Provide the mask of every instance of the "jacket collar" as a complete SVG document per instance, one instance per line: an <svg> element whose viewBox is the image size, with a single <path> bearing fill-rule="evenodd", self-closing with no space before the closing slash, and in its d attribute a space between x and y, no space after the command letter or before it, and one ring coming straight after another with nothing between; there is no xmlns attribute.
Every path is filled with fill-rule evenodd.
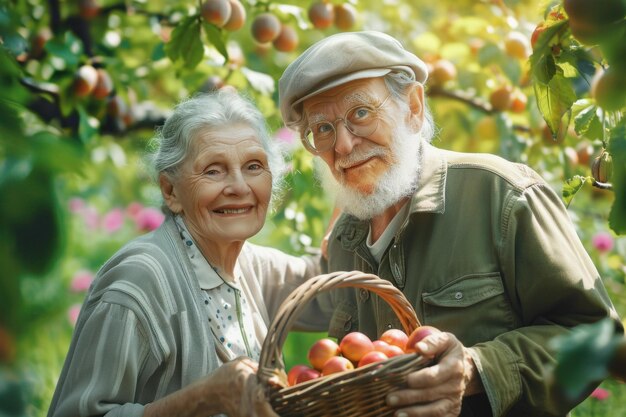
<svg viewBox="0 0 626 417"><path fill-rule="evenodd" d="M411 212L429 212L442 214L445 210L445 188L447 173L447 162L444 151L437 148L426 142L422 149L422 168L417 189L411 199Z"/></svg>

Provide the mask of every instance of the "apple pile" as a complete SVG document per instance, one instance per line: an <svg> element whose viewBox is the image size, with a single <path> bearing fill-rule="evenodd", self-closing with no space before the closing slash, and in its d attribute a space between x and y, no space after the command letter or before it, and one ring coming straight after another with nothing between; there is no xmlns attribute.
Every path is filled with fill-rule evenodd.
<svg viewBox="0 0 626 417"><path fill-rule="evenodd" d="M360 332L350 332L338 343L329 338L324 338L317 341L310 347L307 356L310 365L299 364L292 367L287 374L288 385L292 386L307 381L339 372L352 370L369 364L383 361L395 356L416 352L415 345L426 336L440 332L437 328L427 325L418 327L409 335L398 329L389 329L382 334L379 339L373 341L366 335Z"/></svg>

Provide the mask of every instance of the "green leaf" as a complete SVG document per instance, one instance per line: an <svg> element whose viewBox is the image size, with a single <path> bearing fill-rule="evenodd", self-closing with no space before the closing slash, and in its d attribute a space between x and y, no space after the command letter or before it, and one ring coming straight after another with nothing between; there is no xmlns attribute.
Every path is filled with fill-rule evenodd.
<svg viewBox="0 0 626 417"><path fill-rule="evenodd" d="M484 67L490 64L496 63L500 62L502 57L504 56L504 52L502 50L498 45L491 43L486 43L478 52L478 56L477 56L479 64Z"/></svg>
<svg viewBox="0 0 626 417"><path fill-rule="evenodd" d="M585 184L592 184L594 178L577 175L567 180L563 186L562 196L567 207L569 206L572 200L577 193L583 188Z"/></svg>
<svg viewBox="0 0 626 417"><path fill-rule="evenodd" d="M565 20L560 20L553 23L548 22L545 29L538 37L534 45L533 54L528 58L532 68L534 69L538 62L548 56L552 56L551 44L554 38L564 27L568 22Z"/></svg>
<svg viewBox="0 0 626 417"><path fill-rule="evenodd" d="M564 50L558 58L558 62L557 64L562 71L563 75L567 78L574 78L578 76L579 72L577 68L578 61L578 57L574 54Z"/></svg>
<svg viewBox="0 0 626 417"><path fill-rule="evenodd" d="M203 26L209 43L213 45L220 53L225 58L225 62L229 62L229 55L226 47L226 43L222 31L214 25L204 22Z"/></svg>
<svg viewBox="0 0 626 417"><path fill-rule="evenodd" d="M559 130L562 128L561 123L562 118L571 108L576 99L576 95L569 81L561 74L555 74L547 85L540 83L535 83L534 88L537 101L538 107L545 121L554 135L558 135Z"/></svg>
<svg viewBox="0 0 626 417"><path fill-rule="evenodd" d="M564 395L571 399L577 399L590 384L600 381L608 376L608 365L614 354L622 335L616 335L614 321L610 318L606 318L595 323L580 325L574 328L570 333L553 338L550 342L550 348L557 350L557 362L554 372L555 380Z"/></svg>
<svg viewBox="0 0 626 417"><path fill-rule="evenodd" d="M613 169L612 184L615 197L609 217L609 227L616 233L621 235L626 233L626 119L623 119L611 132L608 150L612 157L613 163Z"/></svg>
<svg viewBox="0 0 626 417"><path fill-rule="evenodd" d="M83 52L83 46L81 41L69 31L67 31L62 38L55 37L46 43L45 48L48 53L62 59L65 63L67 67L73 68L78 66L80 58Z"/></svg>
<svg viewBox="0 0 626 417"><path fill-rule="evenodd" d="M585 136L591 125L593 119L597 119L599 122L599 119L596 112L597 108L595 105L590 105L579 112L576 116L574 120L574 127L577 134L581 136Z"/></svg>
<svg viewBox="0 0 626 417"><path fill-rule="evenodd" d="M203 45L200 39L200 30L201 26L197 15L186 17L181 21L172 32L171 39L165 46L165 52L169 58L173 61L180 59L184 61L186 67L193 68L197 66L201 60L204 53Z"/></svg>
<svg viewBox="0 0 626 417"><path fill-rule="evenodd" d="M532 71L533 77L535 81L546 85L552 80L556 73L556 65L554 59L552 55L548 55L543 57L532 67Z"/></svg>

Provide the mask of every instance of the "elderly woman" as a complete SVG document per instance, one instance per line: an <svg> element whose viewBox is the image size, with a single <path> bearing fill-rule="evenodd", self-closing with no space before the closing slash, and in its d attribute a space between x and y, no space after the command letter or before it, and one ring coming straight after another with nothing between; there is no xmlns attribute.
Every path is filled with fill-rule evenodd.
<svg viewBox="0 0 626 417"><path fill-rule="evenodd" d="M271 319L285 297L306 279L319 273L317 259L292 257L276 250L254 245L246 241L263 227L272 193L272 183L278 183L283 161L267 132L264 119L256 107L233 91L221 91L188 99L177 106L160 131L154 165L168 216L160 228L127 244L101 268L82 307L68 355L52 401L48 416L208 416L224 413L230 416L275 415L258 391L255 373L262 342ZM299 327L322 331L326 327L324 315L312 310Z"/></svg>

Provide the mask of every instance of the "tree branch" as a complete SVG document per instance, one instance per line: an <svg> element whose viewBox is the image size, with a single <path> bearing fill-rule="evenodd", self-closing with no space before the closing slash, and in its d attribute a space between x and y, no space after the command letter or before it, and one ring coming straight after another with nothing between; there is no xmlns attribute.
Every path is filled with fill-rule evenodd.
<svg viewBox="0 0 626 417"><path fill-rule="evenodd" d="M458 90L450 91L452 90L446 90L438 86L431 86L426 93L428 97L443 97L462 102L463 103L486 114L492 114L497 113L489 103ZM515 124L511 127L515 130L526 133L530 133L532 131L528 126L524 126Z"/></svg>

